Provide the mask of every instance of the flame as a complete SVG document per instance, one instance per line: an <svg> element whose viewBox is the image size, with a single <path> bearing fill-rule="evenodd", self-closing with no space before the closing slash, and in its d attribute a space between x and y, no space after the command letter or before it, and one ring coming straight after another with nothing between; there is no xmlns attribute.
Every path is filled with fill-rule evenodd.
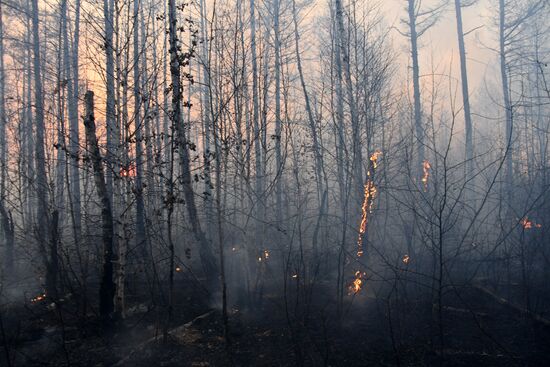
<svg viewBox="0 0 550 367"><path fill-rule="evenodd" d="M37 303L46 299L46 293L44 293L39 295L38 295L35 297L31 299L32 304L33 303Z"/></svg>
<svg viewBox="0 0 550 367"><path fill-rule="evenodd" d="M131 164L128 165L124 166L123 165L120 169L119 173L121 177L125 177L126 178L131 177L135 177L136 175L136 170L135 165Z"/></svg>
<svg viewBox="0 0 550 367"><path fill-rule="evenodd" d="M363 277L367 275L366 274L365 272L358 271L357 270L355 274L355 278L353 281L348 287L348 295L351 295L356 294L360 292L364 284L364 280Z"/></svg>
<svg viewBox="0 0 550 367"><path fill-rule="evenodd" d="M181 267L177 266L175 269L176 272L181 272L182 271Z"/></svg>
<svg viewBox="0 0 550 367"><path fill-rule="evenodd" d="M264 258L267 260L268 259L270 255L268 250L264 250Z"/></svg>
<svg viewBox="0 0 550 367"><path fill-rule="evenodd" d="M367 229L368 219L368 214L372 212L374 201L377 194L377 189L374 183L370 177L374 175L375 171L378 166L377 162L382 153L379 151L377 151L371 155L370 159L371 163L371 167L367 173L368 178L366 183L364 187L364 196L361 208L362 214L359 230L359 235L357 243L358 247L357 256L360 257L364 254L363 247L363 238L365 234Z"/></svg>
<svg viewBox="0 0 550 367"><path fill-rule="evenodd" d="M403 263L407 265L410 261L410 256L407 254L403 256L402 261Z"/></svg>
<svg viewBox="0 0 550 367"><path fill-rule="evenodd" d="M528 217L525 217L520 220L520 223L524 229L542 228L542 225L534 222L529 219Z"/></svg>
<svg viewBox="0 0 550 367"><path fill-rule="evenodd" d="M428 187L428 181L430 174L431 165L429 161L425 160L423 163L423 173L422 182L424 186L424 190L427 191Z"/></svg>
<svg viewBox="0 0 550 367"><path fill-rule="evenodd" d="M378 159L382 154L382 152L380 151L375 151L370 157L370 162L371 160L373 170L376 170L378 166Z"/></svg>

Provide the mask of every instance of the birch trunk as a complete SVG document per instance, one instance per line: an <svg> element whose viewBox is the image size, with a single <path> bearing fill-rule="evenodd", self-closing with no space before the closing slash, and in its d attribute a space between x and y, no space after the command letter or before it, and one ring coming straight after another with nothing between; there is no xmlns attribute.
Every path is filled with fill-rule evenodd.
<svg viewBox="0 0 550 367"><path fill-rule="evenodd" d="M0 3L0 223L4 236L4 242L6 250L4 257L4 270L7 275L12 274L14 266L13 262L14 256L14 224L10 213L5 204L6 200L6 192L7 168L8 164L7 157L7 148L6 127L7 121L6 117L5 90L4 46L3 11L2 3Z"/></svg>
<svg viewBox="0 0 550 367"><path fill-rule="evenodd" d="M148 250L145 235L145 209L143 195L143 175L142 122L141 116L142 100L140 86L141 80L139 40L139 0L134 0L134 9L133 17L134 21L133 28L134 32L133 39L133 56L134 86L133 90L134 94L134 122L135 126L136 154L135 160L136 172L135 185L136 207L136 245L139 250L143 259L147 257Z"/></svg>
<svg viewBox="0 0 550 367"><path fill-rule="evenodd" d="M274 35L275 39L274 43L275 57L275 145L276 167L276 175L275 189L276 203L275 207L277 225L281 225L282 217L282 174L281 174L283 167L281 149L282 132L281 109L281 70L280 31L279 27L280 7L279 0L274 0L273 10L274 18Z"/></svg>
<svg viewBox="0 0 550 367"><path fill-rule="evenodd" d="M55 294L55 280L50 268L52 264L52 248L48 249L45 244L49 242L47 233L48 219L48 200L47 181L45 165L45 154L44 145L45 141L44 106L44 102L42 82L39 27L39 17L38 0L32 0L32 19L33 51L34 95L36 136L35 145L36 194L38 202L37 209L37 238L40 244L42 255L47 269L46 278L46 292L49 294Z"/></svg>
<svg viewBox="0 0 550 367"><path fill-rule="evenodd" d="M112 168L116 159L116 155L117 135L115 107L114 56L113 36L114 30L114 0L104 0L103 5L105 29L105 43L106 65L106 118L107 140L107 152L106 156L108 165ZM105 174L106 180L106 185L110 202L113 203L113 174L111 169L108 169Z"/></svg>
<svg viewBox="0 0 550 367"><path fill-rule="evenodd" d="M415 10L416 0L408 0L408 10L410 34L412 66L413 76L413 88L414 110L414 122L416 134L417 153L418 163L415 170L419 185L421 184L422 166L425 159L424 146L424 128L422 120L421 102L420 83L418 52L418 36L416 26L416 21L417 17Z"/></svg>
<svg viewBox="0 0 550 367"><path fill-rule="evenodd" d="M66 22L67 12L67 0L63 0L64 4L64 8L63 15L65 24L63 33L64 41L64 60L65 68L70 80L67 85L68 100L69 134L69 152L73 162L70 166L70 191L69 195L71 203L74 236L77 247L80 240L82 223L81 216L81 201L80 178L79 161L80 149L79 118L78 113L79 77L79 66L78 62L79 52L79 48L80 0L77 0L75 6L75 24L72 57L71 63L70 61L69 40Z"/></svg>
<svg viewBox="0 0 550 367"><path fill-rule="evenodd" d="M505 152L506 155L505 160L506 190L505 188L506 197L509 204L512 198L513 175L512 152L512 138L513 122L512 109L509 90L509 85L507 69L506 40L505 30L506 12L505 0L499 0L499 52L501 79L502 92L505 111L505 133L506 131Z"/></svg>
<svg viewBox="0 0 550 367"><path fill-rule="evenodd" d="M474 152L473 143L473 128L471 116L469 97L469 93L467 69L467 63L464 38L462 15L462 7L461 0L455 0L455 7L457 26L457 30L461 69L462 91L465 123L465 158L467 162L466 165L466 180L473 175L473 168L474 170L473 161Z"/></svg>

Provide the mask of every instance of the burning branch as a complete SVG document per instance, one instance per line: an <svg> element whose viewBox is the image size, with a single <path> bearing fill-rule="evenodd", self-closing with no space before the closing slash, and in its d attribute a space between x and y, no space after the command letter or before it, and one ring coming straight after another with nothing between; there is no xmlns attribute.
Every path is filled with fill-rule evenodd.
<svg viewBox="0 0 550 367"><path fill-rule="evenodd" d="M353 281L348 287L348 295L352 295L356 294L360 292L364 284L364 279L362 278L366 276L365 272L356 271L355 275L355 279Z"/></svg>
<svg viewBox="0 0 550 367"><path fill-rule="evenodd" d="M428 182L430 174L431 164L428 162L430 161L425 160L423 163L423 173L422 182L424 186L424 191L427 191L428 187Z"/></svg>
<svg viewBox="0 0 550 367"><path fill-rule="evenodd" d="M359 229L358 246L357 256L360 257L364 254L363 247L363 239L367 229L368 217L369 213L373 211L372 210L375 198L377 194L377 189L373 181L374 174L376 169L378 165L377 161L382 152L377 151L371 155L370 160L371 163L369 171L367 173L367 181L364 187L364 197L362 205L362 216L360 225Z"/></svg>

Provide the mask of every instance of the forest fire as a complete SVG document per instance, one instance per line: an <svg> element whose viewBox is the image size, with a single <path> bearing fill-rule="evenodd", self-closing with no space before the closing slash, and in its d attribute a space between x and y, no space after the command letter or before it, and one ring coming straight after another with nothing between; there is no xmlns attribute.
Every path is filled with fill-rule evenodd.
<svg viewBox="0 0 550 367"><path fill-rule="evenodd" d="M136 169L134 165L132 164L129 165L121 167L119 172L120 176L121 177L125 178L134 177L136 176Z"/></svg>
<svg viewBox="0 0 550 367"><path fill-rule="evenodd" d="M389 1L343 0L0 0L0 367L175 366L468 366L550 366L550 222L550 83L550 0L411 0Z"/></svg>
<svg viewBox="0 0 550 367"><path fill-rule="evenodd" d="M540 224L536 223L532 221L527 217L525 217L520 220L521 227L522 225L523 229L526 229L540 228L543 226Z"/></svg>
<svg viewBox="0 0 550 367"><path fill-rule="evenodd" d="M428 182L430 174L431 165L429 161L425 160L423 163L423 173L422 182L424 186L424 191L427 191L428 187Z"/></svg>
<svg viewBox="0 0 550 367"><path fill-rule="evenodd" d="M371 166L367 174L368 177L367 182L364 187L364 196L361 208L362 212L362 215L359 229L358 246L357 256L360 257L364 254L363 247L363 238L366 232L367 228L368 220L368 216L372 209L377 192L377 188L372 180L376 169L378 165L378 159L381 154L380 150L372 154L370 158Z"/></svg>
<svg viewBox="0 0 550 367"><path fill-rule="evenodd" d="M47 294L45 293L38 295L35 297L31 299L31 303L37 303L45 300L47 296Z"/></svg>
<svg viewBox="0 0 550 367"><path fill-rule="evenodd" d="M356 270L355 277L355 278L348 288L348 295L354 295L360 292L364 284L364 280L363 277L367 275L366 274L365 272L357 271Z"/></svg>

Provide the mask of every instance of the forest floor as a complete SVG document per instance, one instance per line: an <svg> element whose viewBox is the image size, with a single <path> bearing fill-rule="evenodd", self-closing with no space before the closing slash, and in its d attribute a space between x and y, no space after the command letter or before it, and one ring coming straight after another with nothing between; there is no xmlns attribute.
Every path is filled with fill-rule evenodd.
<svg viewBox="0 0 550 367"><path fill-rule="evenodd" d="M528 314L479 288L468 287L455 294L449 292L446 296L442 314L443 328L439 329L439 311L426 294L407 294L403 301L390 303L372 291L365 291L354 296L347 296L342 319L335 319L334 303L328 295L334 292L327 284L326 292L317 290L318 298L310 300L309 307L294 294L286 299L279 294L271 295L267 289L261 301L245 310L230 304L229 315L229 345L225 342L220 310L210 308L200 301L200 292L195 292L195 297L177 298L168 340L163 342L161 325L167 311L160 307L148 307L137 298L128 300L128 315L118 330L107 337L101 330L92 312L87 320L79 320L69 305L70 301L55 307L47 301L2 308L1 366L195 366L436 366L550 366L550 327L544 318Z"/></svg>

